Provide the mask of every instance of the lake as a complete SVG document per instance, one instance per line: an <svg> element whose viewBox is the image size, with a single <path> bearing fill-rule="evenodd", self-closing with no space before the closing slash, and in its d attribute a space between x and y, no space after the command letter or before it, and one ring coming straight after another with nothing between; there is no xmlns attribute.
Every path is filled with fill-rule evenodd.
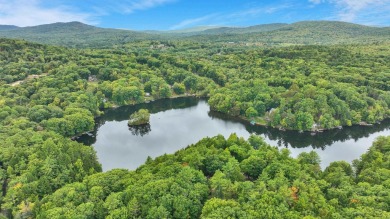
<svg viewBox="0 0 390 219"><path fill-rule="evenodd" d="M96 119L96 126L94 131L77 139L78 141L95 148L99 161L102 165L104 172L116 168L125 168L132 171L144 163L148 156L154 158L161 155L173 153L206 137L211 137L221 134L227 138L232 132L246 139L252 134L257 134L263 136L266 142L280 148L289 148L291 156L295 157L302 152L316 151L321 158L321 165L323 169L334 161L344 160L349 162L360 157L371 145L378 136L385 135L390 135L390 118L372 126L354 126L331 130L313 135L308 132L300 133L296 131L282 131L268 127L254 126L245 121L227 116L221 113L211 112L206 100L192 97L184 97L186 98L167 99L155 101L148 103L122 107L106 110L104 115ZM137 128L128 128L127 123L130 114L144 107L150 111L150 125Z"/></svg>

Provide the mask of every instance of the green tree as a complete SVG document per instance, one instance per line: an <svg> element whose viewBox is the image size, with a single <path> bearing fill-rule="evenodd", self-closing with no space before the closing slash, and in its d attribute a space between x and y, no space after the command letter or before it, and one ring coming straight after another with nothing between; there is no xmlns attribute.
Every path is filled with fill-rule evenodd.
<svg viewBox="0 0 390 219"><path fill-rule="evenodd" d="M214 219L221 218L219 219L236 218L244 218L246 214L243 211L240 205L240 204L233 200L224 200L216 198L212 198L206 202L202 210L202 213L201 218Z"/></svg>
<svg viewBox="0 0 390 219"><path fill-rule="evenodd" d="M310 114L306 112L299 112L296 117L297 128L300 130L311 130L314 123L313 116Z"/></svg>
<svg viewBox="0 0 390 219"><path fill-rule="evenodd" d="M184 84L175 82L172 87L173 90L176 94L181 95L179 94L184 94L185 92L185 88Z"/></svg>
<svg viewBox="0 0 390 219"><path fill-rule="evenodd" d="M253 118L257 116L258 114L258 113L253 107L249 107L245 112L246 117L251 118Z"/></svg>
<svg viewBox="0 0 390 219"><path fill-rule="evenodd" d="M146 109L141 109L131 114L128 123L129 126L133 126L142 125L149 123L150 118L150 114L148 110Z"/></svg>

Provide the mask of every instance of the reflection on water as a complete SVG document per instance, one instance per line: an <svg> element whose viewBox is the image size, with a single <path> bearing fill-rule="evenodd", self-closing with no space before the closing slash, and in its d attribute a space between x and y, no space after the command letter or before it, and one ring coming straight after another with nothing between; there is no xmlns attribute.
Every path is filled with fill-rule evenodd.
<svg viewBox="0 0 390 219"><path fill-rule="evenodd" d="M331 130L313 135L307 132L301 133L294 131L281 131L277 129L251 125L247 122L215 112L211 112L206 101L193 98L179 98L155 101L150 103L107 110L104 115L96 120L96 126L94 132L89 135L82 136L78 141L88 145L93 145L105 171L115 168L135 169L145 161L148 156L155 157L168 153L172 153L198 141L206 136L210 137L220 134L228 137L232 132L247 139L251 133L262 135L269 144L289 148L293 157L300 153L314 150L320 155L323 168L333 161L342 160L351 161L357 158L368 149L377 136L390 134L390 120L386 120L373 126L354 126ZM142 108L146 108L151 112L150 125L144 127L130 128L126 125L129 115Z"/></svg>
<svg viewBox="0 0 390 219"><path fill-rule="evenodd" d="M129 129L132 134L137 136L141 136L141 137L148 134L151 130L151 128L150 124L146 124L142 125L134 126L129 126Z"/></svg>
<svg viewBox="0 0 390 219"><path fill-rule="evenodd" d="M302 133L295 131L281 131L278 129L268 127L256 126L250 125L250 123L218 112L211 111L207 114L211 117L233 122L239 122L244 124L248 132L263 135L268 139L275 141L279 147L283 146L287 148L289 147L298 148L303 148L308 147L324 149L328 146L330 146L334 143L339 141L344 142L351 139L355 141L365 137L369 137L371 134L380 132L386 130L390 129L390 119L388 119L372 126L359 126L357 125L349 127L344 127L341 129L334 129L330 130L320 133L302 132ZM386 133L390 134L389 132Z"/></svg>

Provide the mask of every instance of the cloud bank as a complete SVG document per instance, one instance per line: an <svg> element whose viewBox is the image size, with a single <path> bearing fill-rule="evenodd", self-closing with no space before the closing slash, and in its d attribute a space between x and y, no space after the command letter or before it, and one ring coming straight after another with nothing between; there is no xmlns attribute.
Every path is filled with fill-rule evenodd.
<svg viewBox="0 0 390 219"><path fill-rule="evenodd" d="M88 7L83 10L80 8L80 3L75 0L52 0L58 5L52 4L50 5L48 1L40 0L0 0L0 24L5 24L21 26L21 27L60 22L78 21L89 24L95 25L99 23L99 19L103 16L108 16L115 13L119 13L130 14L135 12L153 8L177 1L178 0L128 0L114 1L104 0L88 1L84 2Z"/></svg>
<svg viewBox="0 0 390 219"><path fill-rule="evenodd" d="M237 22L237 21L248 20L261 16L275 13L291 7L293 6L290 4L282 4L278 5L259 7L255 7L230 13L216 13L210 14L196 18L186 19L174 25L169 28L171 30L175 30L189 27L197 25L217 26L224 25L230 25Z"/></svg>
<svg viewBox="0 0 390 219"><path fill-rule="evenodd" d="M44 7L41 0L0 0L0 24L8 24L20 26L32 26L42 24L52 23L57 22L63 22L78 21L91 24L95 24L96 22L93 15L85 12L80 12L73 8L66 6L62 5L54 7Z"/></svg>
<svg viewBox="0 0 390 219"><path fill-rule="evenodd" d="M145 10L156 7L164 5L170 3L177 1L175 0L139 0L133 1L135 0L131 1L127 1L121 5L122 10L126 13L132 13L139 10Z"/></svg>
<svg viewBox="0 0 390 219"><path fill-rule="evenodd" d="M385 20L390 19L389 13L390 9L390 0L309 0L310 3L317 5L323 3L332 4L335 8L335 12L334 19L349 22L356 22L366 24L380 24Z"/></svg>

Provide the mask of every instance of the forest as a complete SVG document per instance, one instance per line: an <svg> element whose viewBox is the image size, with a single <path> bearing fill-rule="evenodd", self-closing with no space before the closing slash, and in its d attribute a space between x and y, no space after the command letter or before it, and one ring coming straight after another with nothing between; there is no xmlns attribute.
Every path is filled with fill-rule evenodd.
<svg viewBox="0 0 390 219"><path fill-rule="evenodd" d="M118 169L105 173L88 176L82 181L67 185L42 199L35 208L34 212L38 218L76 218L82 214L85 218L229 218L389 218L390 205L390 137L382 137L377 140L366 154L352 164L342 161L334 162L322 172L319 165L320 161L318 155L314 152L300 154L297 159L290 158L288 149L279 150L264 143L262 139L253 135L247 141L232 134L227 140L222 136L207 138L172 155L164 155L153 160L149 158L145 164L133 172Z"/></svg>
<svg viewBox="0 0 390 219"><path fill-rule="evenodd" d="M362 157L351 164L342 161L333 163L321 171L319 156L313 152L304 153L293 159L287 149L280 150L267 144L258 136L252 136L247 140L231 135L228 139L218 136L207 138L174 154L151 159L135 171L117 170L103 173L94 149L71 140L71 138L93 129L96 117L102 114L102 109L147 102L158 99L193 95L207 98L212 110L255 122L259 125L302 131L313 131L357 124L372 124L390 117L390 43L381 41L364 44L326 45L252 46L236 43L216 43L188 38L169 40L150 40L129 42L109 48L73 48L33 43L20 40L0 38L0 181L2 188L0 195L0 218L273 218L383 218L390 217L390 137L380 137Z"/></svg>
<svg viewBox="0 0 390 219"><path fill-rule="evenodd" d="M73 136L87 130L94 117L99 115L99 109L129 104L141 103L148 99L168 98L177 95L193 95L210 97L209 102L213 110L244 118L260 124L286 129L308 131L334 128L340 126L350 126L354 124L372 124L389 117L390 93L390 63L390 44L315 46L296 46L259 49L251 49L239 46L216 47L211 44L202 44L189 41L162 42L150 41L125 44L121 48L111 49L81 50L27 43L22 41L1 40L2 60L0 78L4 84L2 101L6 101L6 97L12 95L12 99L20 106L30 104L28 118L40 125L67 136ZM83 127L74 127L68 124L72 119L64 118L73 116L76 112L84 115ZM6 121L13 118L8 110L2 110L1 117ZM145 98L146 92L152 95ZM8 108L14 104L5 104Z"/></svg>

